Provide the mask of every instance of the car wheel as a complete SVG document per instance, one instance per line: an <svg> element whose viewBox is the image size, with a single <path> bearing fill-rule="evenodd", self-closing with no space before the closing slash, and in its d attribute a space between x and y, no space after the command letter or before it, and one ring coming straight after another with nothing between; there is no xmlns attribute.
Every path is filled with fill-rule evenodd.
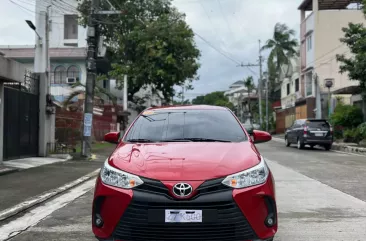
<svg viewBox="0 0 366 241"><path fill-rule="evenodd" d="M330 144L324 146L325 150L329 151L331 149L332 145Z"/></svg>
<svg viewBox="0 0 366 241"><path fill-rule="evenodd" d="M291 144L287 138L285 138L285 141L286 147L289 147Z"/></svg>
<svg viewBox="0 0 366 241"><path fill-rule="evenodd" d="M298 138L297 143L297 148L299 149L303 149L304 145L301 141L300 138Z"/></svg>

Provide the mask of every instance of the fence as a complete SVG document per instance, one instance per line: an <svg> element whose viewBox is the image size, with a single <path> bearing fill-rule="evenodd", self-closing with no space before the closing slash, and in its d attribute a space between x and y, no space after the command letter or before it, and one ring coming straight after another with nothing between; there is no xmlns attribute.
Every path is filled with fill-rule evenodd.
<svg viewBox="0 0 366 241"><path fill-rule="evenodd" d="M83 132L82 130L83 126L83 112L73 112L58 108L56 112L55 129L55 143L48 143L48 149L49 153L68 153L75 152L78 146L80 146L81 141ZM92 136L93 140L98 142L104 140L104 135L109 132L116 130L116 124L111 115L105 115L101 116L97 115L93 115L93 127Z"/></svg>

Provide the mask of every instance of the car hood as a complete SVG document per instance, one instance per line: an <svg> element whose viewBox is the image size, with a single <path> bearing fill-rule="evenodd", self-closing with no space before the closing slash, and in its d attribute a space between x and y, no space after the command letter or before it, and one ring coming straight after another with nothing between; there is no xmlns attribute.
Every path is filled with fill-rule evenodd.
<svg viewBox="0 0 366 241"><path fill-rule="evenodd" d="M121 143L112 154L109 159L109 164L121 170L143 177L164 181L201 181L223 177L233 174L252 167L256 165L260 162L260 155L254 144L249 141L238 143L221 143L217 142L211 143L200 142L182 143L159 143L137 144L131 144Z"/></svg>

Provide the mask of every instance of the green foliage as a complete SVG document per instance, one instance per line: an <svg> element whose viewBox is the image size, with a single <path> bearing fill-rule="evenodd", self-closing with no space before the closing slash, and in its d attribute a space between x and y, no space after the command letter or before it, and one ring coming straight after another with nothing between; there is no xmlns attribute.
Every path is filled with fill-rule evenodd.
<svg viewBox="0 0 366 241"><path fill-rule="evenodd" d="M355 106L348 105L338 104L335 109L333 114L332 114L330 119L333 126L337 128L337 127L350 128L355 128L363 122L363 115L362 111L359 107Z"/></svg>
<svg viewBox="0 0 366 241"><path fill-rule="evenodd" d="M111 56L112 70L108 74L117 80L117 88L123 89L123 77L126 73L129 77L128 99L132 101L135 93L145 86L151 85L154 93L162 93L166 100L170 100L174 93L174 86L183 84L198 79L197 72L200 66L197 59L200 57L200 52L197 48L194 41L194 33L185 20L185 16L172 6L171 0L141 0L137 1L123 0L114 0L113 3L117 9L126 10L123 14L105 15L99 16L98 22L100 29L100 34L105 37L105 43ZM85 1L79 5L79 10L83 13L81 22L85 24L89 16L88 6L91 1ZM101 8L106 9L111 9L105 0Z"/></svg>
<svg viewBox="0 0 366 241"><path fill-rule="evenodd" d="M227 107L232 110L234 109L234 106L224 94L224 92L218 91L207 94L208 95L203 96L198 96L194 99L192 101L193 104L198 105L211 105L222 106Z"/></svg>
<svg viewBox="0 0 366 241"><path fill-rule="evenodd" d="M267 65L268 65L269 83L269 87L270 91L274 91L276 78L278 78L281 71L281 65L290 64L290 60L293 56L298 55L296 49L298 45L298 42L296 38L294 38L295 34L294 30L289 28L286 24L276 23L274 30L272 39L267 40L266 44L262 48L262 50L270 49L271 51L269 55Z"/></svg>
<svg viewBox="0 0 366 241"><path fill-rule="evenodd" d="M366 122L363 123L358 126L359 131L363 138L364 139L366 139Z"/></svg>
<svg viewBox="0 0 366 241"><path fill-rule="evenodd" d="M344 136L343 134L344 140L344 142L357 143L358 143L364 139L365 138L360 131L359 127L354 129L348 129L344 131Z"/></svg>
<svg viewBox="0 0 366 241"><path fill-rule="evenodd" d="M198 96L192 100L192 104L197 105L199 105L204 104L204 100L205 96Z"/></svg>
<svg viewBox="0 0 366 241"><path fill-rule="evenodd" d="M363 93L363 99L366 99L366 57L365 53L366 47L366 30L365 26L361 23L349 23L347 28L341 28L345 35L340 40L341 42L346 44L349 48L352 55L352 57L347 57L343 54L341 55L337 55L337 61L341 62L340 69L340 73L347 73L349 78L353 80L359 81L361 89ZM366 17L366 0L363 0L363 12Z"/></svg>

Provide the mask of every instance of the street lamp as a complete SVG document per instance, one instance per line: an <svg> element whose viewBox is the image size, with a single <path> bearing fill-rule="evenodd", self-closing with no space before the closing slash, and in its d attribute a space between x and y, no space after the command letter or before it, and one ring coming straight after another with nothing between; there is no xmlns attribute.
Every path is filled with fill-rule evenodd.
<svg viewBox="0 0 366 241"><path fill-rule="evenodd" d="M331 110L331 100L330 89L333 85L334 81L334 79L327 78L329 79L325 79L325 85L328 89L328 118L330 118Z"/></svg>
<svg viewBox="0 0 366 241"><path fill-rule="evenodd" d="M36 30L36 28L34 24L33 25L32 21L28 20L25 20L29 27L35 32L39 39L40 42L42 39L41 37Z"/></svg>

